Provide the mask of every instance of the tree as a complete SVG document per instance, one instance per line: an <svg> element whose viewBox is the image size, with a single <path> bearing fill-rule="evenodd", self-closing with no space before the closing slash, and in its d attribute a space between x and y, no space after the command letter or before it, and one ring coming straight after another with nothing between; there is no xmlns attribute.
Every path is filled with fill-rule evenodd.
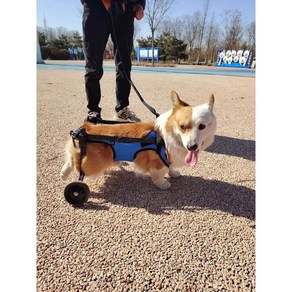
<svg viewBox="0 0 292 292"><path fill-rule="evenodd" d="M73 46L77 47L81 47L83 46L83 42L82 37L79 33L78 31L73 31L73 35L71 41Z"/></svg>
<svg viewBox="0 0 292 292"><path fill-rule="evenodd" d="M71 34L68 30L67 28L60 26L58 28L57 26L54 30L54 34L55 38L61 37L62 35L66 35L67 37Z"/></svg>
<svg viewBox="0 0 292 292"><path fill-rule="evenodd" d="M176 38L176 37L165 32L157 39L156 40L158 45L160 49L160 59L168 61L176 61L176 63L179 63L179 60L188 58L185 52L187 45L183 41Z"/></svg>
<svg viewBox="0 0 292 292"><path fill-rule="evenodd" d="M236 9L237 10L230 11L232 10L226 10L225 13L224 21L225 27L225 32L224 47L227 49L233 49L237 50L240 49L243 32L242 20L242 16L240 11Z"/></svg>
<svg viewBox="0 0 292 292"><path fill-rule="evenodd" d="M38 32L38 38L40 46L41 47L46 46L48 43L46 36L44 32Z"/></svg>
<svg viewBox="0 0 292 292"><path fill-rule="evenodd" d="M161 34L165 32L166 32L174 36L179 39L182 39L183 37L183 33L185 28L184 25L184 18L182 17L178 17L174 19L168 18L163 20L161 24L160 29L157 29L158 33Z"/></svg>
<svg viewBox="0 0 292 292"><path fill-rule="evenodd" d="M206 36L205 38L206 42L206 55L207 59L211 60L211 62L213 62L216 55L216 48L218 48L218 46L220 31L219 26L215 23L215 19L214 14L213 14L210 21L207 25Z"/></svg>
<svg viewBox="0 0 292 292"><path fill-rule="evenodd" d="M209 0L206 0L205 9L204 7L204 12L201 25L200 29L199 38L199 47L201 50L204 35L205 31L206 22L209 6Z"/></svg>
<svg viewBox="0 0 292 292"><path fill-rule="evenodd" d="M70 41L69 41L67 36L66 35L62 35L58 38L55 38L51 40L49 44L50 44L51 47L53 47L61 49L68 49L70 46Z"/></svg>
<svg viewBox="0 0 292 292"><path fill-rule="evenodd" d="M145 13L151 31L152 45L152 64L154 67L154 44L155 32L161 23L161 22L171 7L175 0L148 0L147 3Z"/></svg>
<svg viewBox="0 0 292 292"><path fill-rule="evenodd" d="M198 11L193 14L193 16L188 15L184 16L183 35L183 40L188 44L189 50L189 57L191 62L193 62L194 61L193 50L195 46L196 41L197 41L199 36L200 26L201 13Z"/></svg>
<svg viewBox="0 0 292 292"><path fill-rule="evenodd" d="M48 39L48 31L47 24L45 16L43 19L43 27L44 33L46 37L47 41Z"/></svg>
<svg viewBox="0 0 292 292"><path fill-rule="evenodd" d="M254 57L255 55L255 48L256 38L256 34L255 21L252 21L247 27L247 44L249 49L253 51Z"/></svg>
<svg viewBox="0 0 292 292"><path fill-rule="evenodd" d="M140 47L151 47L152 45L152 38L151 36L147 36L149 37L137 39L137 41ZM157 46L157 43L155 39L154 42L154 46Z"/></svg>

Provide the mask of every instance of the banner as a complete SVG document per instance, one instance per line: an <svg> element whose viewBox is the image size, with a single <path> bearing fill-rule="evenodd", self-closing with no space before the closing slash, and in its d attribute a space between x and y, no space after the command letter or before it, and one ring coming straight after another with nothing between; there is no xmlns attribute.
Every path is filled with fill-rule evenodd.
<svg viewBox="0 0 292 292"><path fill-rule="evenodd" d="M237 50L239 51L233 50L226 50L228 51L222 50L218 50L217 55L217 66L226 67L248 68L250 68L252 63L252 56L253 54L251 50Z"/></svg>

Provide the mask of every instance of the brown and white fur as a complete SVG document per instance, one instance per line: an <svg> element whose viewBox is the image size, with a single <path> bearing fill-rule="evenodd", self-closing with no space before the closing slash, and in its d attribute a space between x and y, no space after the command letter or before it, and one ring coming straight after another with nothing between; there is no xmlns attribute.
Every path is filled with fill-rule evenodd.
<svg viewBox="0 0 292 292"><path fill-rule="evenodd" d="M199 152L205 149L213 143L216 129L216 118L213 113L214 95L210 96L208 103L196 107L192 107L180 99L176 91L171 91L171 99L173 104L173 108L167 112L160 115L154 123L141 123L119 124L110 125L104 124L95 124L84 123L83 127L88 134L117 136L124 137L140 138L144 137L152 130L158 131L164 140L168 160L170 164L168 169L154 151L143 151L138 153L134 161L138 171L149 174L153 182L158 188L163 190L168 189L171 185L164 177L168 173L170 177L175 178L180 176L180 173L173 169L184 166L187 160L196 160ZM82 161L82 169L86 177L94 176L103 174L107 168L114 166L117 162L113 162L113 152L110 146L100 143L87 143L86 148L86 155ZM80 152L79 147L74 147L71 138L67 144L65 151L66 155L65 161L60 174L63 180L66 180L74 168L79 171L79 162ZM194 166L195 162L188 164ZM185 157L193 157L188 159Z"/></svg>

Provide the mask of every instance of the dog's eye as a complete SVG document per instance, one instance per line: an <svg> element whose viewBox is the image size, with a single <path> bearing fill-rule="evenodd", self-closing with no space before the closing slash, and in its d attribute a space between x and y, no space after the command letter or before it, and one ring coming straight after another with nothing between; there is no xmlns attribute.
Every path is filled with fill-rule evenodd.
<svg viewBox="0 0 292 292"><path fill-rule="evenodd" d="M179 126L181 131L184 132L186 131L187 127L185 125L181 125Z"/></svg>
<svg viewBox="0 0 292 292"><path fill-rule="evenodd" d="M199 130L202 130L206 128L206 125L202 124L199 125Z"/></svg>

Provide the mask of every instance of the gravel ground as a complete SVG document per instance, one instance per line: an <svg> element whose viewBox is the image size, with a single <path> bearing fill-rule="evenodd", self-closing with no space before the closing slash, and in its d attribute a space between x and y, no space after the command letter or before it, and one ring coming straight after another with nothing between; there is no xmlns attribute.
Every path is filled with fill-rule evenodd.
<svg viewBox="0 0 292 292"><path fill-rule="evenodd" d="M126 164L121 168L117 168L94 181L85 180L91 191L89 201L81 208L73 208L64 200L63 191L67 183L76 179L78 174L72 174L67 182L63 182L58 176L63 163L63 149L71 131L80 126L86 116L86 100L84 92L83 71L60 71L38 70L37 77L37 291L228 291L255 291L255 78L198 75L133 73L133 80L143 96L160 114L172 107L168 96L172 89L176 90L181 98L193 105L203 103L212 92L215 96L215 111L218 121L217 135L214 144L200 156L198 165L194 168L181 168L182 177L172 181L172 187L166 191L157 190L148 177L136 177L131 164ZM102 115L104 119L111 119L114 113L114 72L105 72L102 81ZM131 108L143 121L152 120L153 116L141 103L132 90L131 97Z"/></svg>

